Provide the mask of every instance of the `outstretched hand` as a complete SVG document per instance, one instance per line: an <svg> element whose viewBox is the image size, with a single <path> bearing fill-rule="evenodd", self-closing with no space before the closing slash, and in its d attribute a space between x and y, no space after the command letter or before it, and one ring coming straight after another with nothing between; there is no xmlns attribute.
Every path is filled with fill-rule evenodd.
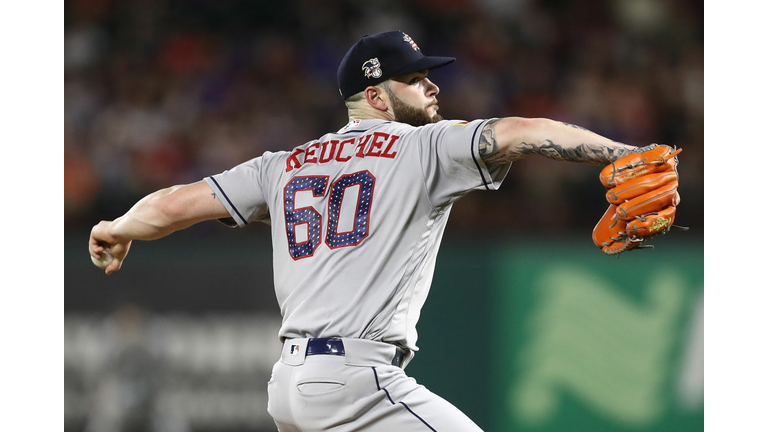
<svg viewBox="0 0 768 432"><path fill-rule="evenodd" d="M113 223L112 221L102 221L92 228L89 241L89 252L92 257L99 259L107 246L110 250L114 260L104 269L106 274L108 275L117 271L121 268L123 262L131 246L131 241L121 241L112 235L110 229Z"/></svg>

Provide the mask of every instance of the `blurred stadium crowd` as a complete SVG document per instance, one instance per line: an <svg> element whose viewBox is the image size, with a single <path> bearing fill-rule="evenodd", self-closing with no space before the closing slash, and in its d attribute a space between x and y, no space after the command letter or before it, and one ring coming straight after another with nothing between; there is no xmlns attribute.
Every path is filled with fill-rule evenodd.
<svg viewBox="0 0 768 432"><path fill-rule="evenodd" d="M406 2L203 0L66 0L65 5L65 183L65 226L84 229L101 219L115 218L148 192L175 184L193 182L269 151L287 150L347 123L345 108L336 88L335 69L349 46L364 34L399 28L412 36L427 54L457 56L456 64L433 73L435 82L441 87L440 108L446 118L468 119L508 116L547 117L580 125L613 139L635 145L661 142L685 148L680 157L682 207L678 213L678 223L703 228L704 61L703 2L686 0L543 0L422 0ZM516 163L499 193L470 195L455 208L452 224L469 234L488 228L476 220L506 222L497 226L502 233L591 229L606 206L597 178L598 169L534 158Z"/></svg>

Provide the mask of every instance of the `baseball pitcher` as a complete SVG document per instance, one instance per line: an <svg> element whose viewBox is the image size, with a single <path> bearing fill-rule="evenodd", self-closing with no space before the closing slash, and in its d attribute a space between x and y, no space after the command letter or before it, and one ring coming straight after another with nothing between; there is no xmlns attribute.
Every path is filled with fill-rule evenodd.
<svg viewBox="0 0 768 432"><path fill-rule="evenodd" d="M406 375L404 369L418 349L416 324L430 289L438 249L453 204L472 190L498 190L513 162L529 155L606 166L601 178L608 189L610 206L593 233L594 243L606 253L616 254L641 246L645 239L669 230L679 198L677 194L677 152L667 146L653 145L640 149L613 141L578 126L547 119L505 118L445 121L438 113L438 86L429 79L429 71L453 63L455 58L425 56L415 41L399 30L362 37L348 52L338 65L338 88L348 110L349 124L287 151L269 152L193 184L175 186L152 193L115 221L102 221L92 229L88 250L94 259L109 251L114 259L105 269L107 275L119 270L134 240L155 240L202 221L217 219L235 228L262 221L271 226L276 296L283 316L279 337L284 346L268 384L268 410L280 431L465 431L481 430L465 414Z"/></svg>

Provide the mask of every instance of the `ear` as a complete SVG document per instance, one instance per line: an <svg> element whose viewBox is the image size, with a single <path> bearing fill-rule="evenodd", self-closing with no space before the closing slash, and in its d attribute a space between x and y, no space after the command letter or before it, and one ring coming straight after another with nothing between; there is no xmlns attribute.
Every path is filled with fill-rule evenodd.
<svg viewBox="0 0 768 432"><path fill-rule="evenodd" d="M374 86L368 86L364 91L365 98L369 105L378 110L383 111L389 111L389 103L388 96L385 91L381 88Z"/></svg>

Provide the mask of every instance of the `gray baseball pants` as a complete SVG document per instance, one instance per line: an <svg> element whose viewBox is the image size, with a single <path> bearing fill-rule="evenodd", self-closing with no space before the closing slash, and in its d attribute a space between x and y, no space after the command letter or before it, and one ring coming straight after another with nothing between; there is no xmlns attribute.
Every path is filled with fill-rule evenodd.
<svg viewBox="0 0 768 432"><path fill-rule="evenodd" d="M273 418L280 432L335 431L410 432L451 431L472 432L482 430L456 407L407 376L401 368L392 364L397 349L391 344L359 339L343 339L344 355L305 355L308 339L291 339L284 342L281 358L275 365L268 386L268 412Z"/></svg>

